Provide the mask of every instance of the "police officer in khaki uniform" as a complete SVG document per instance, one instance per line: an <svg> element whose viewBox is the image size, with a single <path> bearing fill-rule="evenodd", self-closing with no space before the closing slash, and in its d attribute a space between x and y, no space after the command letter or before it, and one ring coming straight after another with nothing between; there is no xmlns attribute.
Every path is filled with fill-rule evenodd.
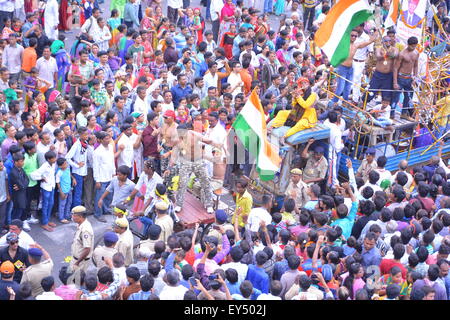
<svg viewBox="0 0 450 320"><path fill-rule="evenodd" d="M95 266L99 269L105 266L112 268L112 258L115 253L117 253L117 249L115 249L116 244L119 238L115 232L109 231L104 234L104 246L99 246L94 250L92 260Z"/></svg>
<svg viewBox="0 0 450 320"><path fill-rule="evenodd" d="M133 249L134 241L133 236L129 228L129 224L126 218L122 217L116 219L113 227L114 231L118 236L118 240L116 244L115 249L124 256L125 260L125 266L127 267L133 263Z"/></svg>
<svg viewBox="0 0 450 320"><path fill-rule="evenodd" d="M361 177L365 183L368 181L369 173L377 168L377 164L375 160L376 149L372 148L368 148L366 152L366 158L363 160L356 173L356 177Z"/></svg>
<svg viewBox="0 0 450 320"><path fill-rule="evenodd" d="M308 188L307 184L303 182L302 177L303 172L299 168L295 168L290 171L291 175L291 180L287 188L285 193L286 197L294 199L297 208L302 208L310 199L307 193L307 188Z"/></svg>
<svg viewBox="0 0 450 320"><path fill-rule="evenodd" d="M72 209L72 220L78 224L77 230L75 234L71 249L71 253L73 258L70 263L69 270L74 271L78 269L86 271L90 263L91 259L94 249L94 234L93 229L90 223L87 219L87 212L85 206L77 206Z"/></svg>
<svg viewBox="0 0 450 320"><path fill-rule="evenodd" d="M157 215L157 216L154 222L161 227L161 233L159 239L163 241L167 244L167 241L169 237L173 234L173 227L174 225L173 220L167 213L168 208L168 204L164 201L160 201L155 204L155 207Z"/></svg>
<svg viewBox="0 0 450 320"><path fill-rule="evenodd" d="M46 277L52 275L53 266L54 264L47 251L40 246L40 245L36 243L31 245L29 250L28 248L28 258L31 265L24 270L22 278L20 283L30 282L32 290L32 296L35 297L43 293L44 291L41 285L41 280Z"/></svg>
<svg viewBox="0 0 450 320"><path fill-rule="evenodd" d="M328 167L328 163L324 155L324 148L321 146L316 146L313 152L309 154L309 148L314 141L314 139L309 139L307 144L305 148L302 153L302 158L307 159L306 165L303 171L303 182L309 185L316 183L318 184L323 181L327 173Z"/></svg>

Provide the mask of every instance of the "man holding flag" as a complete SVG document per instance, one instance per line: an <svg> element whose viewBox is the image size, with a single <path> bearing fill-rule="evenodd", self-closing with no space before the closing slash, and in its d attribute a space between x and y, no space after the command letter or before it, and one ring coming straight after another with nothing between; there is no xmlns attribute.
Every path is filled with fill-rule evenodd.
<svg viewBox="0 0 450 320"><path fill-rule="evenodd" d="M350 37L350 47L348 55L344 62L337 67L337 72L338 76L337 85L335 92L335 95L331 101L332 103L336 103L340 99L337 97L342 96L344 100L348 100L348 96L349 96L352 85L353 75L354 70L353 67L353 59L355 54L358 49L364 48L372 43L376 40L376 34L373 34L366 42L354 43L358 36L357 30L352 30Z"/></svg>

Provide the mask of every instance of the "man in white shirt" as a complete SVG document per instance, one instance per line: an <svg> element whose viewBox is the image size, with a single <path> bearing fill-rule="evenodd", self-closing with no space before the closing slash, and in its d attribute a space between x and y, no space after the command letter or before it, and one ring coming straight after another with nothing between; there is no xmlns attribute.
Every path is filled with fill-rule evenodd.
<svg viewBox="0 0 450 320"><path fill-rule="evenodd" d="M5 1L1 1L0 4L0 29L3 29L5 25L4 24L4 19L8 18L10 19L14 18L13 17L15 6L15 1L11 0L7 0Z"/></svg>
<svg viewBox="0 0 450 320"><path fill-rule="evenodd" d="M78 130L79 138L73 145L67 154L66 159L71 167L72 174L76 181L76 186L74 187L73 200L72 206L77 206L81 205L82 194L84 177L87 175L87 142L89 135L87 127L79 127Z"/></svg>
<svg viewBox="0 0 450 320"><path fill-rule="evenodd" d="M44 278L41 281L41 285L44 291L42 294L36 296L36 300L63 300L63 298L59 296L56 295L54 291L55 289L55 282L53 276L49 276Z"/></svg>
<svg viewBox="0 0 450 320"><path fill-rule="evenodd" d="M99 48L100 51L104 51L108 50L109 46L109 40L112 38L111 33L108 26L106 25L106 21L102 18L100 17L97 22L99 26L98 32L99 33L94 36L94 41L98 44Z"/></svg>
<svg viewBox="0 0 450 320"><path fill-rule="evenodd" d="M146 102L146 90L148 89L143 86L138 86L136 92L136 98L134 106L134 111L140 113L144 115L144 119L146 119L149 108Z"/></svg>
<svg viewBox="0 0 450 320"><path fill-rule="evenodd" d="M361 96L361 81L363 73L365 69L366 60L369 54L369 53L373 52L373 42L371 44L365 47L357 49L354 55L352 64L353 68L353 76L352 99L354 103L358 103ZM354 42L357 46L357 44L366 42L370 40L370 37L364 31L364 22L363 24L355 28L359 35L359 36Z"/></svg>
<svg viewBox="0 0 450 320"><path fill-rule="evenodd" d="M368 186L372 188L374 193L378 191L382 191L381 187L379 185L380 175L377 171L373 170L369 172L367 181L364 185L359 188L359 193L362 193L363 189Z"/></svg>
<svg viewBox="0 0 450 320"><path fill-rule="evenodd" d="M55 223L50 222L51 213L53 208L54 200L54 195L56 184L56 162L57 158L56 153L52 151L45 152L45 161L40 167L40 168L30 173L30 178L37 181L41 181L40 185L41 189L42 201L42 208L41 227L47 231L53 231L52 227L56 227Z"/></svg>
<svg viewBox="0 0 450 320"><path fill-rule="evenodd" d="M408 178L408 181L404 187L405 189L409 190L411 186L414 181L413 176L408 172L407 171L408 165L408 161L406 160L401 160L398 165L399 170L392 176L391 183L395 182L396 177L398 172L404 172Z"/></svg>
<svg viewBox="0 0 450 320"><path fill-rule="evenodd" d="M55 147L51 141L50 135L51 134L47 131L41 133L40 137L40 141L37 145L36 150L39 168L45 161L45 153L51 150L55 150Z"/></svg>
<svg viewBox="0 0 450 320"><path fill-rule="evenodd" d="M203 77L204 84L203 87L207 90L209 90L209 88L217 88L219 84L219 80L220 80L228 76L230 72L228 62L225 62L225 64L226 72L218 72L218 63L215 61L212 61L208 62L208 69ZM201 99L202 99L206 96L204 95L200 95Z"/></svg>
<svg viewBox="0 0 450 320"><path fill-rule="evenodd" d="M160 300L182 300L184 299L184 295L188 289L182 285L179 284L179 275L178 271L174 270L167 272L166 276L166 281L167 285L162 289L159 296Z"/></svg>
<svg viewBox="0 0 450 320"><path fill-rule="evenodd" d="M24 222L19 219L13 219L9 225L9 231L18 235L19 246L27 250L30 248L30 245L34 245L36 243L33 239L27 232L23 231L23 223ZM6 239L7 238L7 234L0 238L0 248L3 248L9 245Z"/></svg>
<svg viewBox="0 0 450 320"><path fill-rule="evenodd" d="M53 108L49 110L49 115L50 113L51 120L49 121L43 126L42 131L47 132L48 132L50 136L50 140L53 142L55 139L54 132L55 130L60 128L60 127L63 123L61 120L61 111L57 108Z"/></svg>
<svg viewBox="0 0 450 320"><path fill-rule="evenodd" d="M302 54L307 51L307 44L304 40L304 36L302 32L300 31L299 30L295 36L295 40L291 40L289 47L292 47L291 52L291 61L293 61L295 60L294 55L295 52L301 52L301 54Z"/></svg>
<svg viewBox="0 0 450 320"><path fill-rule="evenodd" d="M49 39L54 40L58 40L58 36L59 14L59 8L57 0L48 0L45 6L44 17L45 25L44 23L45 33L46 35Z"/></svg>
<svg viewBox="0 0 450 320"><path fill-rule="evenodd" d="M390 171L385 169L385 167L387 163L387 157L385 156L381 156L376 160L377 162L377 168L373 170L379 173L380 177L377 184L379 185L385 180L387 180L391 181L392 179L392 175Z"/></svg>
<svg viewBox="0 0 450 320"><path fill-rule="evenodd" d="M173 98L172 93L171 91L165 91L163 94L163 103L161 103L162 110L161 112L163 113L168 110L172 110L173 111L175 110L174 105L172 99Z"/></svg>
<svg viewBox="0 0 450 320"><path fill-rule="evenodd" d="M92 16L87 20L85 22L81 28L81 33L85 33L86 34L92 39L94 39L95 35L99 33L99 27L97 21L97 20L101 15L100 9L96 8L95 7L92 11Z"/></svg>
<svg viewBox="0 0 450 320"><path fill-rule="evenodd" d="M211 30L207 30L205 33L205 41L207 45L206 51L209 52L213 53L217 46L217 45L213 38L214 38L214 35L212 31Z"/></svg>
<svg viewBox="0 0 450 320"><path fill-rule="evenodd" d="M57 82L57 77L58 69L57 64L55 58L51 57L51 51L49 47L45 47L43 51L43 56L38 59L36 63L36 69L37 67L39 73L39 77L47 81L51 84L50 88L53 88L55 83Z"/></svg>
<svg viewBox="0 0 450 320"><path fill-rule="evenodd" d="M117 164L118 167L124 165L134 172L133 164L136 162L135 154L134 150L139 148L141 146L141 142L142 132L138 135L133 133L131 125L126 122L121 128L122 132L124 133L120 139L118 140L117 145L119 150L119 154Z"/></svg>
<svg viewBox="0 0 450 320"><path fill-rule="evenodd" d="M221 264L221 268L225 271L230 268L234 269L237 271L238 275L238 283L240 284L245 280L248 270L248 265L240 262L244 254L243 250L238 246L233 246L230 251L230 256L232 260L233 261L222 265Z"/></svg>
<svg viewBox="0 0 450 320"><path fill-rule="evenodd" d="M338 176L337 177L338 169L338 163L339 159L338 155L344 147L342 140L342 133L340 129L336 124L338 119L337 113L334 111L329 111L328 118L329 122L328 126L330 129L330 133L329 156L329 174L331 178L332 183L333 187L339 185Z"/></svg>
<svg viewBox="0 0 450 320"><path fill-rule="evenodd" d="M260 64L259 60L256 55L256 54L253 50L253 45L252 41L248 40L244 42L244 49L241 53L239 59L239 60L242 65L243 57L246 54L250 54L251 56L251 60L250 65L254 68L259 68Z"/></svg>
<svg viewBox="0 0 450 320"><path fill-rule="evenodd" d="M144 197L144 203L149 203L150 205L151 201L155 198L155 192L156 186L157 184L161 184L163 183L163 179L162 178L158 173L153 171L152 177L151 175L146 185L146 191ZM138 189L139 185L139 180L137 185L135 189Z"/></svg>
<svg viewBox="0 0 450 320"><path fill-rule="evenodd" d="M243 89L244 83L241 78L240 73L242 69L240 62L235 62L230 66L232 67L232 71L229 75L227 81L227 83L229 83L231 87L231 93L234 99L239 93L243 93Z"/></svg>
<svg viewBox="0 0 450 320"><path fill-rule="evenodd" d="M220 17L222 9L224 6L224 2L221 0L211 0L210 9L211 18L212 24L212 32L214 36L213 38L216 43L218 42L218 38L220 26Z"/></svg>
<svg viewBox="0 0 450 320"><path fill-rule="evenodd" d="M93 175L95 183L94 215L96 219L102 222L107 222L101 215L108 211L111 201L112 196L110 193L104 200L101 209L98 205L98 201L111 181L116 171L115 164L114 147L111 143L111 136L105 132L98 132L97 139L101 144L94 150L93 157Z"/></svg>
<svg viewBox="0 0 450 320"><path fill-rule="evenodd" d="M10 80L18 81L21 73L22 57L24 49L21 45L17 43L17 38L15 33L11 33L9 36L9 44L4 48L2 58L2 66L7 67L10 74Z"/></svg>
<svg viewBox="0 0 450 320"><path fill-rule="evenodd" d="M213 145L209 144L205 144L205 154L209 157L213 157L213 148L215 147L221 149L222 154L226 157L226 151L225 149L227 145L226 142L227 137L227 133L225 129L222 125L218 125L219 116L217 112L211 112L208 119L209 123L209 127L205 134L205 138L212 141ZM213 163L210 161L208 161L208 171L210 176L212 175Z"/></svg>
<svg viewBox="0 0 450 320"><path fill-rule="evenodd" d="M282 286L281 282L277 280L273 280L270 284L270 293L264 294L259 295L257 299L258 300L282 300L280 296L282 291Z"/></svg>
<svg viewBox="0 0 450 320"><path fill-rule="evenodd" d="M272 197L268 195L262 195L262 202L261 207L253 208L250 212L248 216L247 225L249 229L253 232L258 232L260 227L261 221L264 221L265 225L270 225L272 221L272 217L269 212L272 206Z"/></svg>

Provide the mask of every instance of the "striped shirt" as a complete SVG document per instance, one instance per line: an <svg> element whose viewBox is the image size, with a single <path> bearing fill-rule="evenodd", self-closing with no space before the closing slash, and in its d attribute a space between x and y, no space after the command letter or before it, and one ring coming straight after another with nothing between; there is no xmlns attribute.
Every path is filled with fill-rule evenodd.
<svg viewBox="0 0 450 320"><path fill-rule="evenodd" d="M317 4L316 0L305 0L303 4L304 7L307 8L312 8L316 6Z"/></svg>

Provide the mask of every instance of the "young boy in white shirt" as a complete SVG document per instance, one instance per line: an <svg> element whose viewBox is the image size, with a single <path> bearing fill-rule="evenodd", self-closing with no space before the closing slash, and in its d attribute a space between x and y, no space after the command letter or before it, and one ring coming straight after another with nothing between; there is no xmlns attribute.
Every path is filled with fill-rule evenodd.
<svg viewBox="0 0 450 320"><path fill-rule="evenodd" d="M373 123L378 126L379 126L387 130L393 130L392 126L393 122L390 118L391 108L390 104L388 100L382 100L381 103L369 110L370 113L373 117Z"/></svg>
<svg viewBox="0 0 450 320"><path fill-rule="evenodd" d="M45 161L37 171L30 173L30 177L35 180L41 180L40 184L42 197L42 210L41 227L47 231L53 231L53 227L57 225L49 221L54 203L54 195L56 184L55 176L56 170L56 162L57 158L56 153L52 151L45 152Z"/></svg>

